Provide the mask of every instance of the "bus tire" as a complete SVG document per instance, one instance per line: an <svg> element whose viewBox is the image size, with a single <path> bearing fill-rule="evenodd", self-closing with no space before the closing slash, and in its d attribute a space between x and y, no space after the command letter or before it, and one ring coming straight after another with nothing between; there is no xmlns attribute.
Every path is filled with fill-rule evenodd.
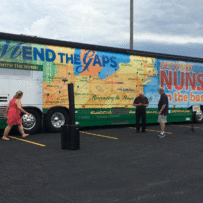
<svg viewBox="0 0 203 203"><path fill-rule="evenodd" d="M52 109L47 113L45 122L46 128L49 132L52 132L57 133L61 131L61 126L62 126L66 123L68 123L69 117L67 110L60 108L55 108L57 109Z"/></svg>
<svg viewBox="0 0 203 203"><path fill-rule="evenodd" d="M42 119L39 113L36 111L32 109L26 109L26 111L31 115L27 116L26 114L23 114L21 117L22 123L25 133L31 134L35 134L36 133L40 130L42 121Z"/></svg>
<svg viewBox="0 0 203 203"><path fill-rule="evenodd" d="M203 122L203 114L202 110L195 112L194 117L195 122L199 123Z"/></svg>

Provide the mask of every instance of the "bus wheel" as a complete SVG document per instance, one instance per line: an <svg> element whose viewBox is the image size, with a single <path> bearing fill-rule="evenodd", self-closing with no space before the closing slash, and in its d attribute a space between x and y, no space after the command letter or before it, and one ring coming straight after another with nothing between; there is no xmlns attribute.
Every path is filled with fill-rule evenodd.
<svg viewBox="0 0 203 203"><path fill-rule="evenodd" d="M195 114L195 120L197 123L201 123L203 120L203 113L201 109L199 112L198 110Z"/></svg>
<svg viewBox="0 0 203 203"><path fill-rule="evenodd" d="M32 109L27 109L29 110L25 110L30 114L29 116L25 114L23 116L22 114L21 120L22 118L22 123L25 133L32 134L37 133L39 130L41 126L41 123L42 119L38 112L36 112L36 111Z"/></svg>
<svg viewBox="0 0 203 203"><path fill-rule="evenodd" d="M68 112L64 109L53 109L49 111L46 116L46 128L47 128L49 132L60 132L61 128L61 126L63 126L66 122L67 124L69 119Z"/></svg>

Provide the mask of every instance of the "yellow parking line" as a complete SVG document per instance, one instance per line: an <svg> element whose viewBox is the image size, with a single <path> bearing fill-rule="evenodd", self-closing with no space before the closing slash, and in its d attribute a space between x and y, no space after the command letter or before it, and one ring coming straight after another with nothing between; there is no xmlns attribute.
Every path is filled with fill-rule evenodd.
<svg viewBox="0 0 203 203"><path fill-rule="evenodd" d="M147 131L160 132L162 131L152 130L146 129L146 131ZM167 134L172 134L174 133L168 132L164 132ZM137 128L131 127L128 128L136 129Z"/></svg>
<svg viewBox="0 0 203 203"><path fill-rule="evenodd" d="M192 126L188 126L180 125L171 125L173 126L177 126L184 127L191 128ZM203 129L203 128L199 127L194 127L194 125L193 128L196 128Z"/></svg>
<svg viewBox="0 0 203 203"><path fill-rule="evenodd" d="M80 131L81 133L93 135L101 137L103 137L111 139L119 139L115 137L106 136L98 134L90 133L82 131Z"/></svg>
<svg viewBox="0 0 203 203"><path fill-rule="evenodd" d="M151 130L145 129L148 131L160 132L162 131ZM170 134L174 134L170 132L165 132L163 133Z"/></svg>
<svg viewBox="0 0 203 203"><path fill-rule="evenodd" d="M18 140L30 143L36 145L44 147L47 145L45 145L34 142L23 139L17 138L12 136L8 136L8 137Z"/></svg>

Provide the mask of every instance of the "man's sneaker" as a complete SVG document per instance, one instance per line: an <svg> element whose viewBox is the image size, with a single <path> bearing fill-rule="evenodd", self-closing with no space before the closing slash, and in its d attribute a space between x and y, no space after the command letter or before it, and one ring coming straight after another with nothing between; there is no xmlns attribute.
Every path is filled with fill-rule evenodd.
<svg viewBox="0 0 203 203"><path fill-rule="evenodd" d="M160 138L164 138L165 137L165 133L161 134L161 133L156 137Z"/></svg>

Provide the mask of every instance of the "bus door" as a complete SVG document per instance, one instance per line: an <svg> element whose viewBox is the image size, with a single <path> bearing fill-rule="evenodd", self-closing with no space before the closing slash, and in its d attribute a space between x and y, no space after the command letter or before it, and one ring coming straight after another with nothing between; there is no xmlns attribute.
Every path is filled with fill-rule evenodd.
<svg viewBox="0 0 203 203"><path fill-rule="evenodd" d="M9 102L9 76L7 72L9 72L8 69L6 69L0 68L0 119L4 119L4 116L6 112L7 106Z"/></svg>

